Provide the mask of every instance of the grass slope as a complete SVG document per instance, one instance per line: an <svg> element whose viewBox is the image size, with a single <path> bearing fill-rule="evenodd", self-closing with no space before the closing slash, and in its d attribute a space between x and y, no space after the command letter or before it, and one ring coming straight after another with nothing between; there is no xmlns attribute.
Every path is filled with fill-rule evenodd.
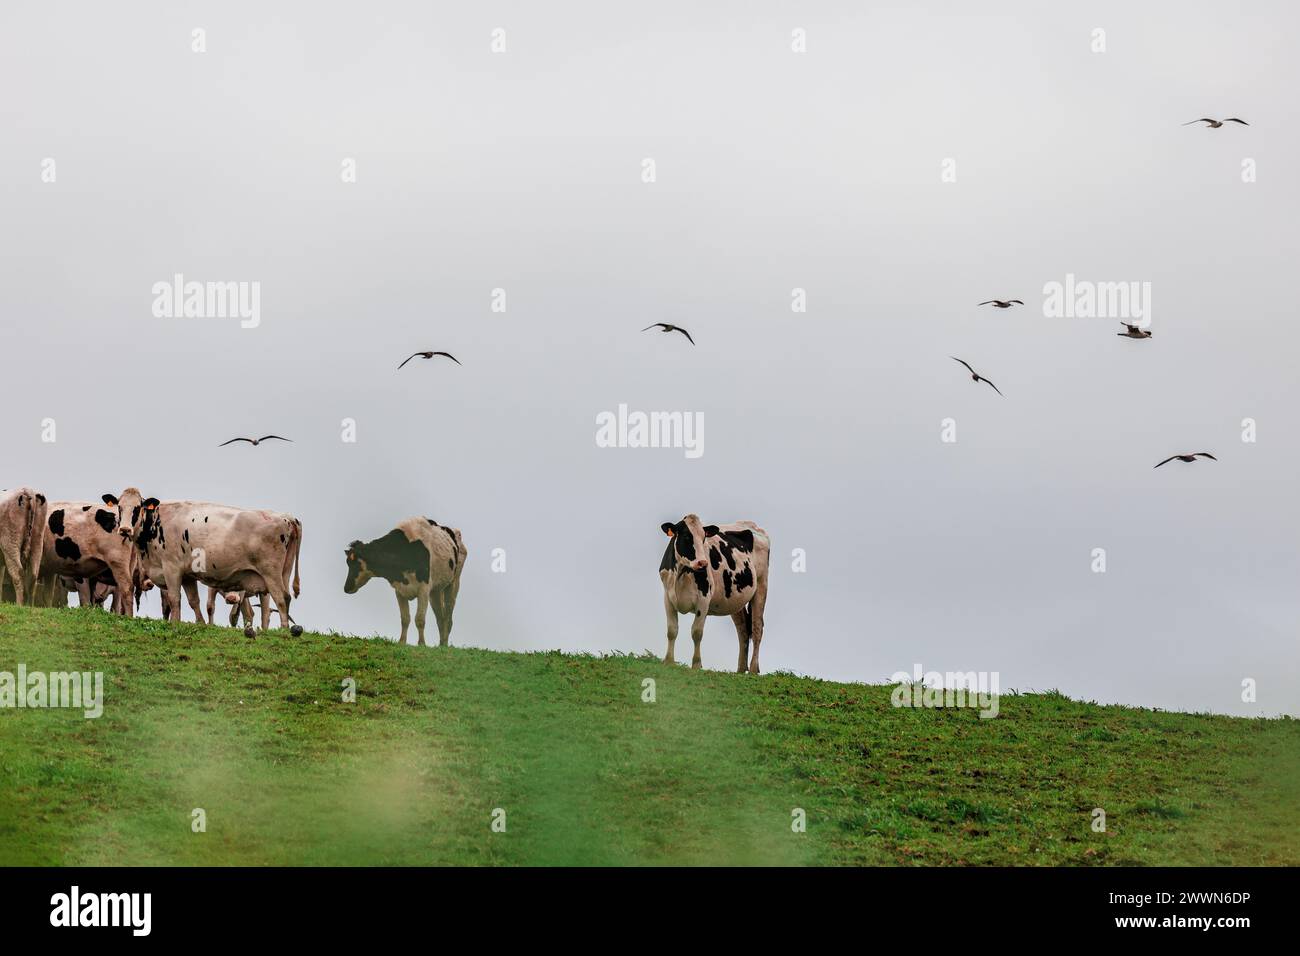
<svg viewBox="0 0 1300 956"><path fill-rule="evenodd" d="M648 658L426 649L338 636L269 636L250 641L235 630L117 618L96 609L42 610L0 606L0 671L103 671L106 701L98 721L69 710L0 709L0 864L1300 864L1300 722L1251 720L1096 706L1054 694L1003 696L999 717L981 721L974 711L894 709L888 687L834 683L779 674L755 677L668 667ZM791 832L792 808L807 812L807 833ZM356 679L356 703L341 702L341 680ZM191 833L192 809L206 811L207 832ZM1107 832L1092 832L1091 810L1107 811ZM505 810L506 833L489 828L495 807ZM642 702L643 679L656 681L656 702Z"/></svg>

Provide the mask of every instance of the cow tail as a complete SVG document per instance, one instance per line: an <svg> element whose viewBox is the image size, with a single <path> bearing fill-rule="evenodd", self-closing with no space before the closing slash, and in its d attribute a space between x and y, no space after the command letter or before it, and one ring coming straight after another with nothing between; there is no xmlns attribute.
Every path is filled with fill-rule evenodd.
<svg viewBox="0 0 1300 956"><path fill-rule="evenodd" d="M292 589L294 598L298 597L300 593L299 558L301 547L302 527L301 522L295 519L295 531L292 543L293 576Z"/></svg>

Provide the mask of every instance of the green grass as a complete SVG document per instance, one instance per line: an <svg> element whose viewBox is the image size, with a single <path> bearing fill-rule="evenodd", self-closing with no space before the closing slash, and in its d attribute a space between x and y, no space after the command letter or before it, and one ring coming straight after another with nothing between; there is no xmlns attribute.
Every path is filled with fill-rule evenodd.
<svg viewBox="0 0 1300 956"><path fill-rule="evenodd" d="M655 659L406 647L383 641L311 634L247 639L237 630L117 618L98 610L42 610L0 606L0 671L103 671L106 701L97 721L68 710L0 709L0 864L1060 864L1300 864L1300 721L1254 720L1098 706L1055 694L1002 696L999 717L981 720L974 711L894 708L889 687L834 683L782 674L751 676L664 666ZM341 680L356 679L356 703L341 701ZM206 811L207 832L191 833L192 809ZM806 810L807 832L791 832L792 809ZM1106 810L1107 832L1092 832L1092 809ZM493 809L505 809L506 833L490 831ZM642 702L644 679L656 681L656 703Z"/></svg>

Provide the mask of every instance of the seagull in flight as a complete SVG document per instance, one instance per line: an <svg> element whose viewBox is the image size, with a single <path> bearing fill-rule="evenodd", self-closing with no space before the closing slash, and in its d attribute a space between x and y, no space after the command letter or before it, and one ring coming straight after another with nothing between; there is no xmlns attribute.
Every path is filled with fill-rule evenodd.
<svg viewBox="0 0 1300 956"><path fill-rule="evenodd" d="M1154 468L1157 468L1175 459L1185 462L1194 462L1197 457L1203 457L1217 461L1217 458L1208 452L1201 452L1190 454L1180 454L1172 456L1157 464Z"/></svg>
<svg viewBox="0 0 1300 956"><path fill-rule="evenodd" d="M1120 323L1125 326L1127 331L1122 333L1115 333L1121 337L1126 337L1140 339L1150 338L1153 334L1148 330L1140 329L1138 326L1123 322Z"/></svg>
<svg viewBox="0 0 1300 956"><path fill-rule="evenodd" d="M963 360L950 356L968 369L971 373L972 379L976 382L983 382L989 385L1000 395L1002 394L995 384L980 375Z"/></svg>
<svg viewBox="0 0 1300 956"><path fill-rule="evenodd" d="M997 299L979 303L979 306L992 304L995 308L1004 309L1010 308L1013 304L1024 305L1021 300L995 300Z"/></svg>
<svg viewBox="0 0 1300 956"><path fill-rule="evenodd" d="M689 332L683 328L668 323L660 322L646 327L643 332L657 327L666 333L677 331L681 333L690 341L692 345L695 345L694 341Z"/></svg>
<svg viewBox="0 0 1300 956"><path fill-rule="evenodd" d="M1196 123L1204 123L1208 124L1208 128L1221 128L1225 123L1232 122L1247 126L1251 124L1239 118L1231 117L1221 121L1210 118L1203 118L1191 121L1180 125L1192 125Z"/></svg>
<svg viewBox="0 0 1300 956"><path fill-rule="evenodd" d="M449 353L444 351L421 351L414 353L397 366L399 370L412 359L418 356L426 360L431 359L436 356L443 356L449 358L458 365L462 364L453 356Z"/></svg>
<svg viewBox="0 0 1300 956"><path fill-rule="evenodd" d="M257 439L253 439L244 437L239 437L220 444L218 447L223 447L235 442L247 442L254 446L258 446L260 443L270 439L276 439L290 442L294 441L277 435L268 435Z"/></svg>

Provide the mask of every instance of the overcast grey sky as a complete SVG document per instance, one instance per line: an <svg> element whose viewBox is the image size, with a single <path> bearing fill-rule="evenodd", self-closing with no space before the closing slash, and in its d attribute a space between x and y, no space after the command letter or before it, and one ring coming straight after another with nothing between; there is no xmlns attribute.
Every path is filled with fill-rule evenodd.
<svg viewBox="0 0 1300 956"><path fill-rule="evenodd" d="M709 523L751 518L769 530L774 551L763 668L877 683L910 668L999 671L1002 686L1150 706L1244 714L1300 713L1296 320L1298 11L1293 3L926 4L746 3L27 4L0 9L0 181L4 394L0 486L31 484L58 500L121 491L291 511L305 523L299 622L312 629L396 635L396 601L382 581L345 597L343 547L417 513L462 528L469 553L452 642L501 649L664 651L659 524L695 510ZM1045 318L1043 286L1070 275L1094 282L1150 282L1152 340L1119 339L1115 318ZM152 287L179 272L188 280L261 282L261 325L243 330L236 318L155 318ZM596 447L596 416L619 407L703 413L705 452ZM705 628L705 666L734 667L735 629L721 617ZM273 432L296 443L216 448L229 437ZM417 361L394 370L415 349L448 349L465 364ZM639 329L660 319L688 327L698 344ZM1204 450L1220 460L1151 467L1171 453ZM948 356L962 356L1004 392L974 382ZM1179 125L1202 116L1248 119L1219 129ZM1024 309L976 308L991 297L1024 299ZM357 442L340 441L341 419L357 420ZM506 289L507 312L490 311L492 289ZM1245 678L1258 681L1258 703L1241 702ZM793 548L806 550L807 573L791 572ZM793 288L806 289L807 312L791 312ZM506 573L491 572L491 549L505 549ZM41 443L44 418L57 421L57 442ZM1093 548L1106 548L1107 572L1093 573ZM1242 419L1257 421L1257 442L1242 442ZM940 441L943 419L955 419L957 442Z"/></svg>

